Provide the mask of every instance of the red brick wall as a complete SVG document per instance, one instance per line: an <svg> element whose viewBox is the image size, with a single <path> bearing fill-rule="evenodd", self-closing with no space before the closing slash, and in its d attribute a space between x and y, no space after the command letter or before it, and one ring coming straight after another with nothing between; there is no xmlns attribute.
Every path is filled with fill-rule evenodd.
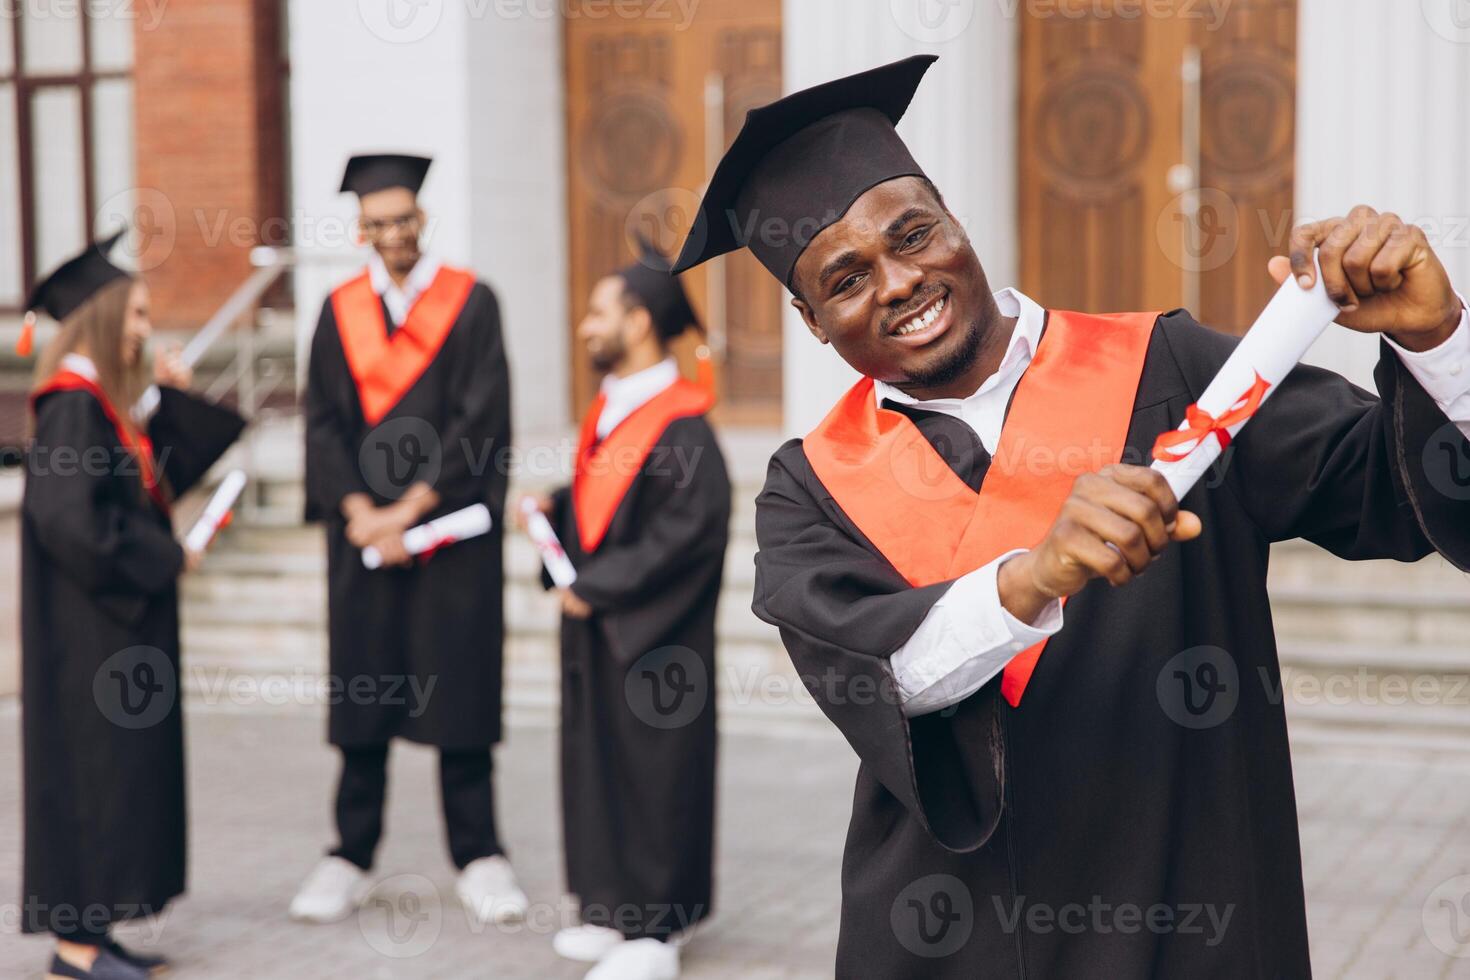
<svg viewBox="0 0 1470 980"><path fill-rule="evenodd" d="M282 244L285 188L281 83L278 37L279 0L170 0L160 23L150 31L141 17L136 30L135 89L137 165L140 207L152 210L155 232L148 236L139 260L152 289L156 324L165 329L198 327L249 273L248 252L256 244Z"/></svg>

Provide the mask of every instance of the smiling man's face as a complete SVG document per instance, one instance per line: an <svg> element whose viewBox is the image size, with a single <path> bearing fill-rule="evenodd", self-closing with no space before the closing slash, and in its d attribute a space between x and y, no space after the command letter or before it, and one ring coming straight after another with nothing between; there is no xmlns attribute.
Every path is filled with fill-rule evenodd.
<svg viewBox="0 0 1470 980"><path fill-rule="evenodd" d="M961 226L926 182L916 177L904 177L881 183L861 196L840 221L822 230L798 259L792 279L798 297L792 301L817 339L831 344L848 364L864 375L892 383L921 398L953 396L955 386L973 391L984 377L971 378L1001 319L980 263Z"/></svg>

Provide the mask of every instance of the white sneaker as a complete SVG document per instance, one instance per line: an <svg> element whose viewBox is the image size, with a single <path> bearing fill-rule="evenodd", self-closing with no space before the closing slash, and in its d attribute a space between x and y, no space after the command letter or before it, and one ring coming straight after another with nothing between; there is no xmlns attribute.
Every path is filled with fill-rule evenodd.
<svg viewBox="0 0 1470 980"><path fill-rule="evenodd" d="M553 950L564 958L580 962L598 962L611 950L625 941L622 933L611 928L588 924L565 928L556 933L553 938Z"/></svg>
<svg viewBox="0 0 1470 980"><path fill-rule="evenodd" d="M528 898L518 885L511 865L503 855L476 859L465 867L460 874L455 888L457 896L466 909L482 924L514 922L523 918L529 906Z"/></svg>
<svg viewBox="0 0 1470 980"><path fill-rule="evenodd" d="M623 942L614 947L595 967L586 974L586 980L676 980L680 974L680 956L679 947L650 938L642 938Z"/></svg>
<svg viewBox="0 0 1470 980"><path fill-rule="evenodd" d="M308 876L291 902L289 916L296 921L321 924L336 922L346 918L358 908L367 890L367 875L355 865L341 857L330 856L321 860Z"/></svg>

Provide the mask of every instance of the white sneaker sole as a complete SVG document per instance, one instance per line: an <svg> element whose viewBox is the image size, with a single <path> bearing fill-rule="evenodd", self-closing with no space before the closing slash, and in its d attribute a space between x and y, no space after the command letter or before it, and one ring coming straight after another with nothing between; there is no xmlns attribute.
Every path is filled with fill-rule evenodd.
<svg viewBox="0 0 1470 980"><path fill-rule="evenodd" d="M356 888L346 907L338 912L329 914L301 912L294 909L289 910L288 914L291 921L304 924L327 925L344 921L352 916L360 910L362 903L370 890L364 882Z"/></svg>

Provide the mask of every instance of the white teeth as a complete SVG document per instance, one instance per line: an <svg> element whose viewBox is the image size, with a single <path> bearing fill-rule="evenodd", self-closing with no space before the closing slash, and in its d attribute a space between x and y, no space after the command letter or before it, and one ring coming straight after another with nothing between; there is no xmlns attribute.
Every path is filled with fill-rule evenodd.
<svg viewBox="0 0 1470 980"><path fill-rule="evenodd" d="M943 311L946 304L946 299L942 298L934 304L921 316L910 321L896 331L895 335L904 336L925 329L932 325Z"/></svg>

